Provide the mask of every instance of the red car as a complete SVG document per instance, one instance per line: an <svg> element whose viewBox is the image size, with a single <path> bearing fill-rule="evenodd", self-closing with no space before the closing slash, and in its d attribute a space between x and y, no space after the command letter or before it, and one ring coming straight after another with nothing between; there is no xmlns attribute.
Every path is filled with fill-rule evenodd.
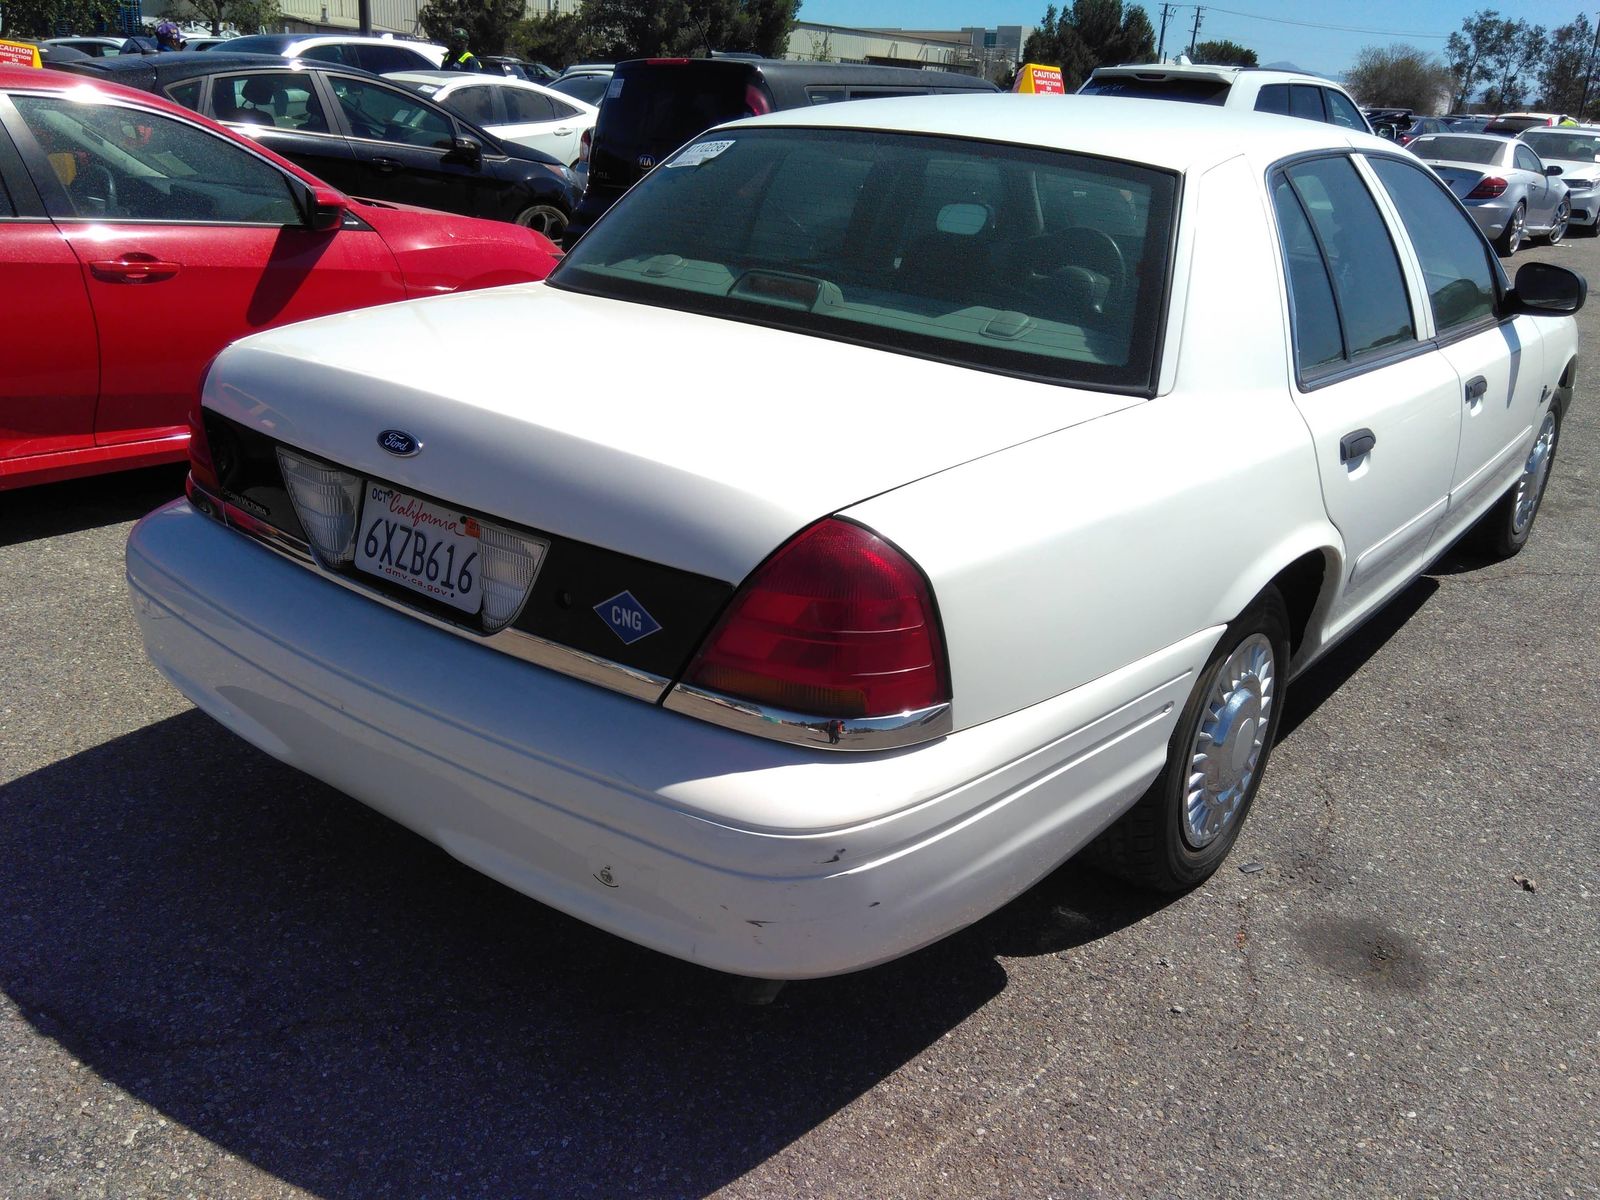
<svg viewBox="0 0 1600 1200"><path fill-rule="evenodd" d="M444 292L543 279L560 255L546 238L516 225L351 199L262 147L184 108L142 92L30 68L0 66L0 330L5 348L0 380L0 490L93 473L179 461L187 455L187 415L209 361L228 343L254 331L332 312Z"/></svg>

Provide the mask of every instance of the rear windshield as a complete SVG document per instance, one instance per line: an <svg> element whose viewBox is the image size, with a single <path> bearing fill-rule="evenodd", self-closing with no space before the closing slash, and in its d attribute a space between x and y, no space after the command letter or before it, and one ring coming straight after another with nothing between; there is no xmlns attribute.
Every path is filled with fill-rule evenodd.
<svg viewBox="0 0 1600 1200"><path fill-rule="evenodd" d="M1433 160L1491 165L1499 160L1507 143L1503 140L1478 137L1464 137L1444 135L1435 135L1417 139L1408 147L1420 157Z"/></svg>
<svg viewBox="0 0 1600 1200"><path fill-rule="evenodd" d="M1521 139L1535 150L1542 158L1590 161L1600 161L1600 135L1555 129L1527 130L1520 135Z"/></svg>
<svg viewBox="0 0 1600 1200"><path fill-rule="evenodd" d="M1485 132L1494 133L1515 132L1536 127L1546 127L1550 125L1549 119L1540 117L1501 117L1490 120L1485 128Z"/></svg>
<svg viewBox="0 0 1600 1200"><path fill-rule="evenodd" d="M284 35L249 35L227 40L227 50L231 53L282 54L294 39Z"/></svg>
<svg viewBox="0 0 1600 1200"><path fill-rule="evenodd" d="M595 137L613 151L642 152L662 157L710 127L751 113L746 91L753 82L750 70L744 66L690 62L636 67L614 75L604 95L604 103Z"/></svg>
<svg viewBox="0 0 1600 1200"><path fill-rule="evenodd" d="M1141 166L1061 152L918 135L788 128L733 130L700 138L650 174L579 241L549 280L553 286L769 325L978 368L1109 390L1146 392L1152 384L1174 216L1176 176Z"/></svg>
<svg viewBox="0 0 1600 1200"><path fill-rule="evenodd" d="M1187 78L1144 78L1120 76L1092 78L1080 88L1080 94L1090 94L1140 98L1172 100L1220 106L1224 104L1231 85L1228 81Z"/></svg>

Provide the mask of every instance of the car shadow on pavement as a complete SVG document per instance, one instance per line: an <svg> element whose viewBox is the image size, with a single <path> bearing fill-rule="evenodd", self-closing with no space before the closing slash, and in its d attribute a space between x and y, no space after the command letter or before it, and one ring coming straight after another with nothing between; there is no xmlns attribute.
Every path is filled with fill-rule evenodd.
<svg viewBox="0 0 1600 1200"><path fill-rule="evenodd" d="M0 526L0 546L15 545L137 519L157 507L183 495L187 465L175 464L24 488L0 493L0 513L5 514Z"/></svg>
<svg viewBox="0 0 1600 1200"><path fill-rule="evenodd" d="M384 817L263 755L193 710L51 765L0 788L0 984L34 1028L129 1094L254 1165L322 1197L702 1196L740 1177L896 1071L1000 993L1008 977L995 956L1007 942L1047 949L1017 930L1060 889L1053 882L1001 915L912 956L865 973L791 986L768 1008L734 1004L730 978L642 949L581 924L484 878Z"/></svg>

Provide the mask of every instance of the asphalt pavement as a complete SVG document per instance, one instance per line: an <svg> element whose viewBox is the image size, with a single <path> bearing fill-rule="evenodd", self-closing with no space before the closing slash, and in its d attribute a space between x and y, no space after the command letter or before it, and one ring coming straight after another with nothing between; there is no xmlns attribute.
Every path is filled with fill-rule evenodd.
<svg viewBox="0 0 1600 1200"><path fill-rule="evenodd" d="M1207 887L1165 903L1070 863L997 914L936 946L868 973L790 986L768 1008L733 1004L726 979L603 935L491 882L368 809L266 757L195 711L144 659L122 580L122 548L133 519L181 490L181 470L146 472L0 495L0 1197L647 1197L1600 1196L1600 667L1599 402L1591 371L1582 371L1542 515L1523 555L1493 566L1454 552L1290 692L1284 733L1240 845ZM1600 282L1600 239L1519 253L1574 266ZM1578 317L1587 350L1600 327L1599 298Z"/></svg>

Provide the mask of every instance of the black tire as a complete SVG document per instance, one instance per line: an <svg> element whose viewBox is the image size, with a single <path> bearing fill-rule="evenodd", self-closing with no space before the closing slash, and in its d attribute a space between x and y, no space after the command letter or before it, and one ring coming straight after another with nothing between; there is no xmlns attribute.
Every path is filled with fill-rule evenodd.
<svg viewBox="0 0 1600 1200"><path fill-rule="evenodd" d="M1284 678L1289 660L1289 626L1284 602L1275 587L1268 587L1229 626L1210 656L1172 734L1166 767L1141 799L1089 847L1090 861L1134 884L1170 894L1185 891L1209 878L1231 850L1260 786L1281 719L1284 697ZM1271 673L1265 735L1242 790L1220 830L1197 847L1186 811L1196 756L1194 752L1203 724L1217 715L1210 702L1231 656L1259 637L1271 646Z"/></svg>
<svg viewBox="0 0 1600 1200"><path fill-rule="evenodd" d="M534 204L523 210L516 218L516 223L540 233L559 246L568 223L568 215L558 207L548 204Z"/></svg>
<svg viewBox="0 0 1600 1200"><path fill-rule="evenodd" d="M1544 417L1524 465L1523 473L1500 500L1487 512L1472 532L1479 551L1495 560L1509 559L1519 553L1528 540L1538 515L1559 444L1561 411L1554 403Z"/></svg>
<svg viewBox="0 0 1600 1200"><path fill-rule="evenodd" d="M1523 242L1526 212L1525 204L1519 202L1501 234L1493 243L1496 253L1501 257L1511 257Z"/></svg>

